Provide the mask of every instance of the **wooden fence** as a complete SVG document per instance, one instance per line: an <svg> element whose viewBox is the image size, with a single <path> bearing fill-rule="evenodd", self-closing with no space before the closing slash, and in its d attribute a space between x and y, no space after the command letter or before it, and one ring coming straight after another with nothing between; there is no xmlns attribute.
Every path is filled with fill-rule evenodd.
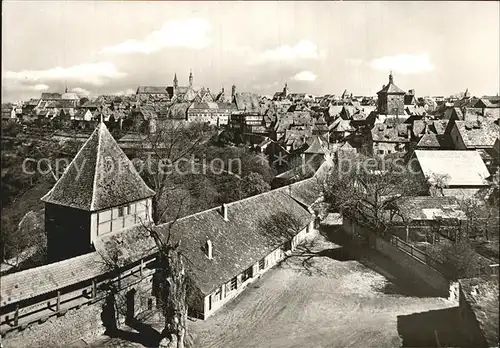
<svg viewBox="0 0 500 348"><path fill-rule="evenodd" d="M396 236L392 235L390 238L390 242L400 250L406 253L411 256L415 259L423 263L449 278L453 276L450 270L446 268L443 264L434 259L421 250L406 242Z"/></svg>
<svg viewBox="0 0 500 348"><path fill-rule="evenodd" d="M125 270L115 277L107 275L72 285L64 289L58 289L48 294L42 295L37 299L32 299L13 304L2 308L0 315L0 331L2 336L8 332L20 328L24 328L33 323L38 322L43 322L54 316L60 316L66 314L68 310L77 309L83 306L92 304L102 300L108 295L107 287L111 284L115 284L119 290L125 289L135 285L145 279L152 276L155 271L152 264L156 259L148 259L129 269Z"/></svg>

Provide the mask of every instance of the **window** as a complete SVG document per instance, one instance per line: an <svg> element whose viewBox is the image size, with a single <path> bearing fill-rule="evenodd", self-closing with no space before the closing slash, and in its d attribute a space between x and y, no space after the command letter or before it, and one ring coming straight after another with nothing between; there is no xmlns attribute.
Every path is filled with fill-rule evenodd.
<svg viewBox="0 0 500 348"><path fill-rule="evenodd" d="M147 306L148 310L152 310L153 308L153 300L152 298L148 298Z"/></svg>
<svg viewBox="0 0 500 348"><path fill-rule="evenodd" d="M232 290L236 290L237 288L237 277L235 277L231 279L230 289Z"/></svg>
<svg viewBox="0 0 500 348"><path fill-rule="evenodd" d="M221 301L221 290L222 289L218 288L212 297L213 297L213 301L214 303L219 301L220 299Z"/></svg>
<svg viewBox="0 0 500 348"><path fill-rule="evenodd" d="M265 258L264 258L260 260L259 263L259 269L261 270L265 269Z"/></svg>
<svg viewBox="0 0 500 348"><path fill-rule="evenodd" d="M118 217L123 217L124 213L124 207L119 207L118 210Z"/></svg>
<svg viewBox="0 0 500 348"><path fill-rule="evenodd" d="M253 267L250 267L244 271L242 275L242 280L243 282L251 278L252 278L253 274Z"/></svg>
<svg viewBox="0 0 500 348"><path fill-rule="evenodd" d="M378 152L377 150L378 154L384 154L384 150L378 150Z"/></svg>

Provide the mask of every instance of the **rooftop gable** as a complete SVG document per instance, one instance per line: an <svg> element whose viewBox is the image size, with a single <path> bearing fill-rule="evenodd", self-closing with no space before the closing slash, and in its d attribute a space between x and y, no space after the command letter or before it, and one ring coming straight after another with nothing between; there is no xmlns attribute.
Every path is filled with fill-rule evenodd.
<svg viewBox="0 0 500 348"><path fill-rule="evenodd" d="M42 202L66 206L87 211L96 211L147 198L156 194L145 183L130 161L109 132L105 124L101 121L92 134L79 151L62 176L48 193L42 198Z"/></svg>
<svg viewBox="0 0 500 348"><path fill-rule="evenodd" d="M477 151L441 150L415 150L415 155L419 163L423 173L428 179L432 180L433 175L442 175L448 177L447 186L487 186L487 179L490 175L482 159Z"/></svg>

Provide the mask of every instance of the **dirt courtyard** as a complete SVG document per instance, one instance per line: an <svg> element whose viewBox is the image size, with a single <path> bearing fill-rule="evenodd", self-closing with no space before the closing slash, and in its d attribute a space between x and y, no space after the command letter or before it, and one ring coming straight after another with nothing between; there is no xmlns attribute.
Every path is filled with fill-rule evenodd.
<svg viewBox="0 0 500 348"><path fill-rule="evenodd" d="M400 288L401 279L395 279L401 275L386 274L392 281L357 261L351 260L342 247L328 241L319 234L305 250L298 251L278 266L265 274L238 297L205 321L190 322L189 331L193 338L195 347L213 348L230 347L264 348L327 347L401 347L401 340L398 334L397 316L454 306L455 304L441 298L422 296L426 289L419 289L412 283L409 290ZM383 273L389 272L384 268Z"/></svg>
<svg viewBox="0 0 500 348"><path fill-rule="evenodd" d="M398 316L452 307L458 305L442 298L428 296L426 289L420 287L419 282L408 277L408 273L379 254L366 251L354 258L352 251L326 240L322 235L316 234L307 244L273 269L269 271L211 317L206 320L189 321L188 338L191 347L214 348L239 347L243 348L354 347L402 347L402 341L398 333ZM92 347L142 347L141 340L136 337L133 342L121 339L104 337L93 343Z"/></svg>

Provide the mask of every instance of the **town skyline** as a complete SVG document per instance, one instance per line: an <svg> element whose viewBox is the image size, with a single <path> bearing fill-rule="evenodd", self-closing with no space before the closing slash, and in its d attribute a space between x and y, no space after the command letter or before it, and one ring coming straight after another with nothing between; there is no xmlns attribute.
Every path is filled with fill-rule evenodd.
<svg viewBox="0 0 500 348"><path fill-rule="evenodd" d="M90 95L134 93L139 85L171 85L175 73L181 85L187 85L189 71L194 73L194 85L207 87L216 94L223 86L227 92L234 83L238 90L272 95L287 83L291 92L309 93L313 95L340 94L346 89L357 95L375 95L387 81L389 71L393 71L395 83L404 90L414 89L417 95L449 95L468 90L475 96L494 95L499 92L499 36L498 3L447 3L385 3L305 2L195 3L125 3L70 2L64 4L45 2L8 2L4 3L2 41L2 99L12 101L39 96L41 92L62 92L66 85L71 91ZM460 19L472 16L481 19L481 27ZM131 23L132 15L149 20ZM73 11L79 16L68 16ZM482 54L487 46L488 54Z"/></svg>

